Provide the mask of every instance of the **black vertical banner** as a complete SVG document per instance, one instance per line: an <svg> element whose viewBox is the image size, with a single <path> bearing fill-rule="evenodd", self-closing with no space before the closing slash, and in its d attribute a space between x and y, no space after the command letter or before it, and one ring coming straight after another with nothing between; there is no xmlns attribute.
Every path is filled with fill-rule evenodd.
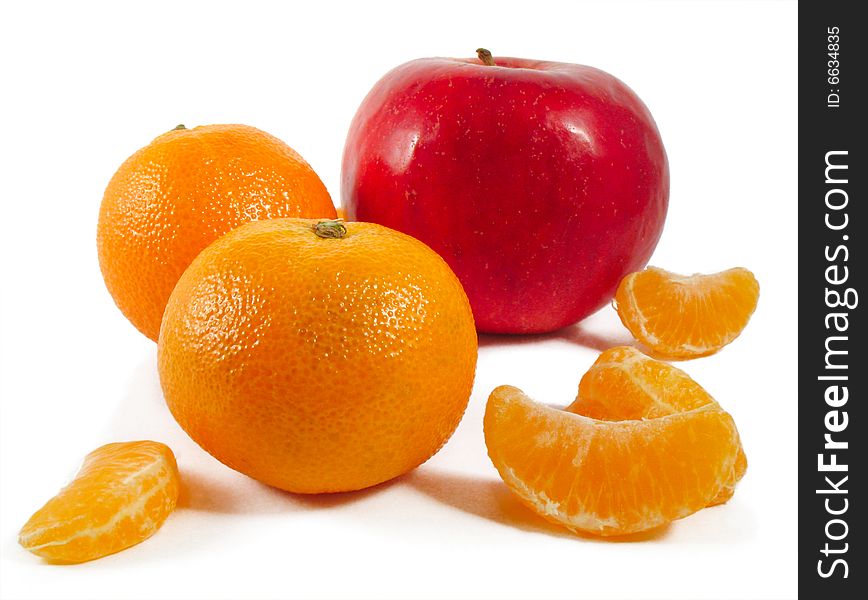
<svg viewBox="0 0 868 600"><path fill-rule="evenodd" d="M868 425L865 421L868 384L866 309L867 304L865 239L868 235L866 140L866 81L868 24L855 13L862 3L799 2L799 201L799 585L800 597L846 599L868 594L868 565L865 561L865 502Z"/></svg>

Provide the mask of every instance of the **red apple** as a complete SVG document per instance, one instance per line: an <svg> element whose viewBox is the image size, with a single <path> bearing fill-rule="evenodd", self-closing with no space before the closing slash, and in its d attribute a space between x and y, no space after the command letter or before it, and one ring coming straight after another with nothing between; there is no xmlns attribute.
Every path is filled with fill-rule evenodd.
<svg viewBox="0 0 868 600"><path fill-rule="evenodd" d="M550 331L577 322L610 301L622 277L645 266L660 237L668 205L669 181L667 157L656 125L644 103L622 82L601 70L581 65L514 58L493 58L483 49L475 59L429 58L408 62L387 73L366 96L350 127L342 164L342 199L349 219L379 223L409 234L428 244L448 262L465 286L480 332L525 333Z"/></svg>

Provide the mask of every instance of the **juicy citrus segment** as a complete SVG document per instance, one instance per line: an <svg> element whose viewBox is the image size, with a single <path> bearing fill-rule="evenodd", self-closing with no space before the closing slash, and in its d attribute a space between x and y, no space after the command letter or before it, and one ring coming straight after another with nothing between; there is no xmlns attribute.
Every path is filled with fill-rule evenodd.
<svg viewBox="0 0 868 600"><path fill-rule="evenodd" d="M686 359L713 354L734 340L746 326L757 305L760 286L751 271L743 268L736 268L714 274L682 276L654 267L630 274L621 281L614 299L615 307L623 323L635 337L659 355L671 358Z"/></svg>
<svg viewBox="0 0 868 600"><path fill-rule="evenodd" d="M581 380L577 399L565 410L597 419L610 420L651 419L694 409L707 404L716 404L715 400L697 383L683 371L667 363L651 359L631 346L619 346L602 352Z"/></svg>
<svg viewBox="0 0 868 600"><path fill-rule="evenodd" d="M150 441L110 443L93 451L85 459L75 479L32 516L20 531L19 543L30 552L56 562L79 563L114 553L141 542L155 533L176 506L180 486L177 465L172 451L163 444Z"/></svg>
<svg viewBox="0 0 868 600"><path fill-rule="evenodd" d="M610 349L602 353L581 380L577 399L564 410L596 419L615 421L638 419L654 419L699 408L708 404L720 410L719 405L710 394L683 371L667 363L655 360L627 345ZM732 473L710 505L720 504L730 499L738 482L743 476L747 467L747 459L739 439L738 452Z"/></svg>
<svg viewBox="0 0 868 600"><path fill-rule="evenodd" d="M731 416L710 404L685 412L648 420L602 421L535 403L519 390L508 385L495 388L489 398L484 419L485 438L490 458L506 483L528 506L545 518L573 530L606 536L641 532L689 515L708 505L731 476L737 453L738 435Z"/></svg>

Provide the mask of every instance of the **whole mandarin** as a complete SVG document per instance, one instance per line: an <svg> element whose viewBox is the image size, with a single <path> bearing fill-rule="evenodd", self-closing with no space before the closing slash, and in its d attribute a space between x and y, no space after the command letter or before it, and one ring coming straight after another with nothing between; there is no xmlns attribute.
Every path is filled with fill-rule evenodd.
<svg viewBox="0 0 868 600"><path fill-rule="evenodd" d="M100 267L107 287L119 309L145 335L156 341L166 302L177 280L196 255L219 236L248 221L280 217L335 217L335 211L330 196L318 176L299 154L277 138L247 125L210 125L188 129L182 126L160 136L126 160L108 183L101 205L97 238Z"/></svg>
<svg viewBox="0 0 868 600"><path fill-rule="evenodd" d="M462 417L473 385L477 353L477 338L470 305L458 279L438 255L416 239L376 224L296 219L279 219L246 224L225 235L203 251L181 277L168 302L159 339L158 367L165 398L175 419L198 444L225 464L269 485L299 493L350 491L376 485L409 471L427 460L448 440Z"/></svg>

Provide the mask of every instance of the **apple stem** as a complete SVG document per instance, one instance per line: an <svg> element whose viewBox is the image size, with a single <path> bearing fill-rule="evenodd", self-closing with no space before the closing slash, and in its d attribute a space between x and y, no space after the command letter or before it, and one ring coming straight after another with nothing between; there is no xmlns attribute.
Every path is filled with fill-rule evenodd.
<svg viewBox="0 0 868 600"><path fill-rule="evenodd" d="M478 48L476 51L478 57L484 65L489 66L496 66L495 62L490 51L484 48Z"/></svg>
<svg viewBox="0 0 868 600"><path fill-rule="evenodd" d="M342 219L336 219L334 220L323 220L318 222L312 227L315 235L322 238L339 239L346 237L347 231Z"/></svg>

